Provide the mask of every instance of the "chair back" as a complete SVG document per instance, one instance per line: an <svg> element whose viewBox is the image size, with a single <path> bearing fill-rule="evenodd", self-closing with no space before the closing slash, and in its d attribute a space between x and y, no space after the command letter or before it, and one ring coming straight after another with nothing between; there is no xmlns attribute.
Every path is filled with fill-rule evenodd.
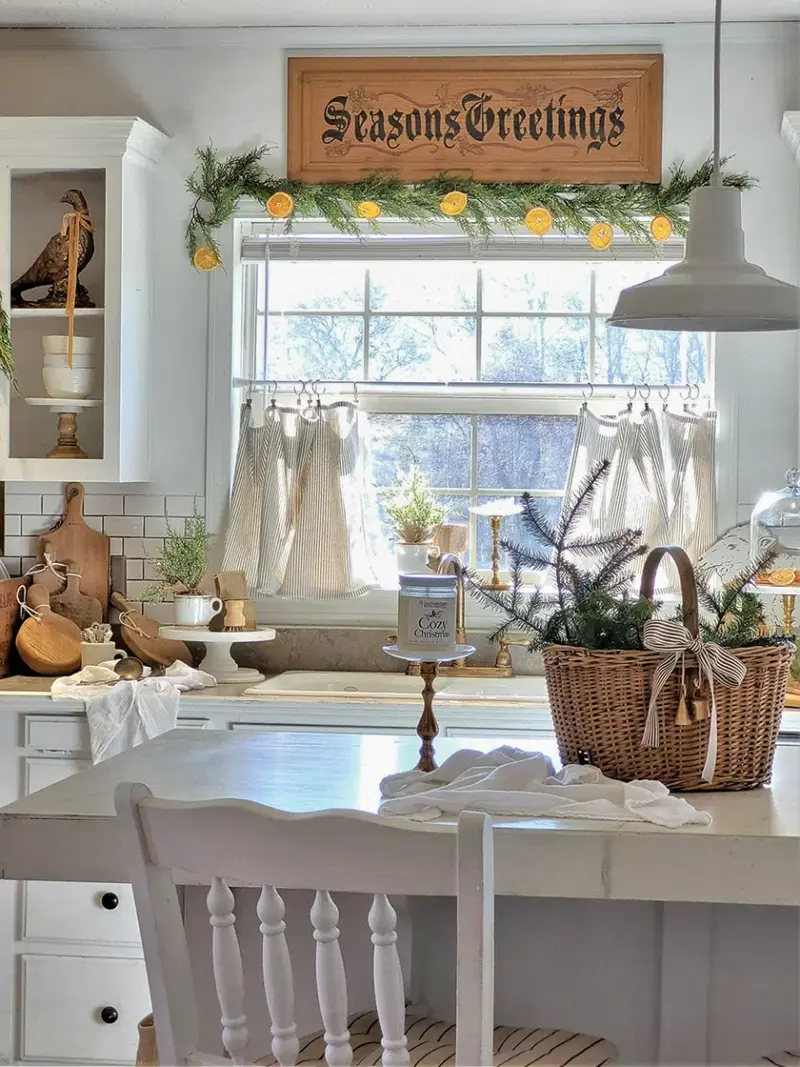
<svg viewBox="0 0 800 1067"><path fill-rule="evenodd" d="M188 948L176 886L176 871L181 882L210 886L206 901L211 929L213 973L221 1014L221 1040L234 1065L252 1061L265 1050L251 1050L244 1004L244 977L231 884L261 887L256 910L262 939L262 981L271 1024L272 1052L279 1065L295 1065L299 1052L292 964L286 933L285 906L279 890L300 889L316 891L309 919L315 947L317 996L324 1029L325 1058L330 1067L347 1067L352 1062L345 969L339 942L338 913L334 892L372 893L372 901L365 920L371 934L375 1004L382 1035L382 1063L388 1067L409 1064L405 1032L406 995L397 944L397 916L388 895L456 895L458 920L456 983L456 1065L492 1064L494 941L494 874L491 818L481 813L464 812L457 827L398 821L348 810L299 815L289 814L248 801L179 802L155 798L146 785L122 783L116 789L115 804L121 833L127 838L131 859L131 877L150 988L161 1064L193 1064L204 1056L198 1047L199 1025Z"/></svg>

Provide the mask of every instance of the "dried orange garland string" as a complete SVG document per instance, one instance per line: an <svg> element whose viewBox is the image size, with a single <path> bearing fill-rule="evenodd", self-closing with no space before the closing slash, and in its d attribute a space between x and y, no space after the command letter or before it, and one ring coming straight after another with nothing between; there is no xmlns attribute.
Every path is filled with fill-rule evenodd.
<svg viewBox="0 0 800 1067"><path fill-rule="evenodd" d="M84 229L88 232L94 231L88 212L82 209L65 213L63 217L61 227L61 237L68 235L68 277L65 310L68 320L68 366L72 369L74 333L74 315L77 290L80 230Z"/></svg>

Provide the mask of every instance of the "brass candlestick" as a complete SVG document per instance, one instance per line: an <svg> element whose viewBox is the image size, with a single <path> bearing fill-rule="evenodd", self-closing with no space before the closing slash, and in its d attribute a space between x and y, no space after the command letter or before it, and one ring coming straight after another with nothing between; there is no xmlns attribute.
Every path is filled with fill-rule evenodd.
<svg viewBox="0 0 800 1067"><path fill-rule="evenodd" d="M420 758L415 769L426 772L437 770L437 764L434 757L434 747L433 743L439 732L439 728L433 709L433 703L435 692L433 683L438 674L438 662L421 662L420 671L424 684L422 692L423 702L423 711L418 723L416 731L421 741L421 746L419 752Z"/></svg>
<svg viewBox="0 0 800 1067"><path fill-rule="evenodd" d="M434 741L440 731L433 708L435 693L434 682L438 674L440 663L447 663L463 659L475 653L475 647L468 645L457 645L448 652L440 653L431 650L423 654L404 653L397 645L384 646L384 651L394 658L419 664L423 687L422 692L423 710L418 722L416 731L421 743L419 751L419 760L414 769L427 773L437 769L434 750Z"/></svg>
<svg viewBox="0 0 800 1067"><path fill-rule="evenodd" d="M491 578L486 588L497 591L509 590L510 584L501 581L499 574L500 570L500 530L503 517L516 515L522 512L523 508L512 498L506 498L475 506L469 509L472 514L489 518L492 537L492 555L491 559L492 571Z"/></svg>

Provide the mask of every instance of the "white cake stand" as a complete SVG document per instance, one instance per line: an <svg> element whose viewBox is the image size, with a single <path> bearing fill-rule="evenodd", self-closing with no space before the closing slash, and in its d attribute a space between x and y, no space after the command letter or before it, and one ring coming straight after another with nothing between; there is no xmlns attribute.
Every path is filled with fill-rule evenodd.
<svg viewBox="0 0 800 1067"><path fill-rule="evenodd" d="M383 651L394 658L420 664L420 673L424 683L422 691L423 711L418 723L416 731L421 741L420 758L415 769L425 772L437 770L434 754L434 741L439 732L439 728L433 709L435 691L433 683L438 674L439 664L467 658L477 650L472 645L456 645L449 651L439 652L432 650L421 653L408 653L402 650L396 645L384 646Z"/></svg>
<svg viewBox="0 0 800 1067"><path fill-rule="evenodd" d="M254 631L213 631L200 627L181 627L168 625L159 627L159 636L168 639L201 643L206 646L206 655L200 665L200 669L212 675L219 684L250 684L264 680L265 676L255 669L239 667L231 655L231 649L234 644L252 644L270 641L276 637L274 628L263 626Z"/></svg>

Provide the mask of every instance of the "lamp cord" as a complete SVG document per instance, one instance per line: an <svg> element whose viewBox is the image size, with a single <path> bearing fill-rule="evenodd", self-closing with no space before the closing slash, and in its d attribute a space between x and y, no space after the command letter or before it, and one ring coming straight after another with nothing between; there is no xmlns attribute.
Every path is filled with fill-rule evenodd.
<svg viewBox="0 0 800 1067"><path fill-rule="evenodd" d="M720 157L720 122L721 100L721 38L722 0L715 0L714 45L714 89L713 106L714 110L713 123L713 185L719 188L722 184Z"/></svg>

